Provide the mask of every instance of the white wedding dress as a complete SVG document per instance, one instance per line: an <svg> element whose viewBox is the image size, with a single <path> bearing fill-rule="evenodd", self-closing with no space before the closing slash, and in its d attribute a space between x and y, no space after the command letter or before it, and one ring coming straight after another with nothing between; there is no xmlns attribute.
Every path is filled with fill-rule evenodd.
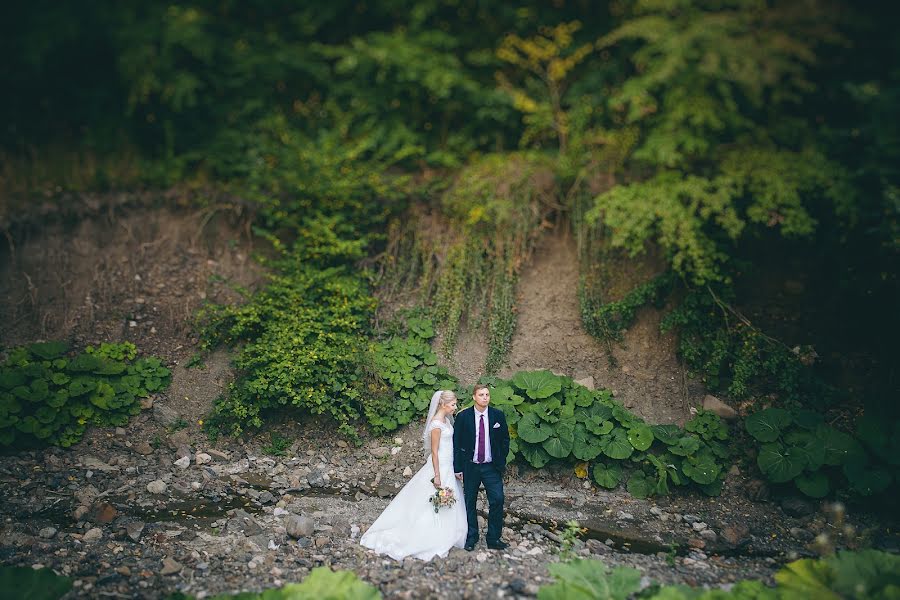
<svg viewBox="0 0 900 600"><path fill-rule="evenodd" d="M443 507L436 513L428 498L436 492L431 480L435 475L430 455L424 465L401 490L362 537L359 542L364 546L398 560L410 556L427 561L436 556L445 557L452 546L463 547L467 532L467 521L462 486L454 476L453 463L453 427L446 423L431 420L426 433L437 427L441 432L438 454L441 485L453 489L457 501L450 507Z"/></svg>

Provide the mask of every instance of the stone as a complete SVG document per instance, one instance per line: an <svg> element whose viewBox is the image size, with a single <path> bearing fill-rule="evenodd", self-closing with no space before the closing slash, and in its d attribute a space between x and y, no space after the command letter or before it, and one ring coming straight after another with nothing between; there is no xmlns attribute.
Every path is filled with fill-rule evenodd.
<svg viewBox="0 0 900 600"><path fill-rule="evenodd" d="M623 511L619 511L617 515L617 519L620 520L627 520L629 521L634 519L634 516L631 514Z"/></svg>
<svg viewBox="0 0 900 600"><path fill-rule="evenodd" d="M93 507L89 519L93 522L103 524L112 522L118 514L116 509L111 504L103 503Z"/></svg>
<svg viewBox="0 0 900 600"><path fill-rule="evenodd" d="M396 490L392 481L382 479L384 480L380 481L376 489L376 495L383 498L391 496L395 494Z"/></svg>
<svg viewBox="0 0 900 600"><path fill-rule="evenodd" d="M195 456L195 465L203 465L212 462L212 457L209 453L198 452Z"/></svg>
<svg viewBox="0 0 900 600"><path fill-rule="evenodd" d="M151 455L154 451L153 447L149 443L141 441L133 445L134 451L142 455Z"/></svg>
<svg viewBox="0 0 900 600"><path fill-rule="evenodd" d="M579 384L590 390L595 390L595 384L594 377L590 375L582 378L575 379L575 384Z"/></svg>
<svg viewBox="0 0 900 600"><path fill-rule="evenodd" d="M685 514L682 518L686 523L691 524L700 521L700 517L690 514Z"/></svg>
<svg viewBox="0 0 900 600"><path fill-rule="evenodd" d="M791 517L803 517L812 514L815 510L814 506L808 501L798 496L787 496L789 497L782 498L780 502L782 510Z"/></svg>
<svg viewBox="0 0 900 600"><path fill-rule="evenodd" d="M181 469L185 469L189 467L191 463L189 456L183 456L172 463Z"/></svg>
<svg viewBox="0 0 900 600"><path fill-rule="evenodd" d="M263 504L270 504L275 502L275 498L273 494L267 490L265 490L258 495L257 501Z"/></svg>
<svg viewBox="0 0 900 600"><path fill-rule="evenodd" d="M748 542L749 529L746 525L740 524L729 525L721 529L721 534L724 539L731 544L738 546L742 545Z"/></svg>
<svg viewBox="0 0 900 600"><path fill-rule="evenodd" d="M45 527L40 530L38 534L41 538L47 539L51 539L57 535L57 529L53 527Z"/></svg>
<svg viewBox="0 0 900 600"><path fill-rule="evenodd" d="M732 420L737 419L738 415L736 411L731 407L716 397L708 394L704 398L702 404L703 409L710 411L722 418L728 420Z"/></svg>
<svg viewBox="0 0 900 600"><path fill-rule="evenodd" d="M537 547L532 548L526 552L527 555L532 556L538 556L542 554L543 554L543 550L539 547L535 546Z"/></svg>
<svg viewBox="0 0 900 600"><path fill-rule="evenodd" d="M596 539L588 539L586 542L586 546L592 553L602 555L609 553L610 547Z"/></svg>
<svg viewBox="0 0 900 600"><path fill-rule="evenodd" d="M658 517L662 515L663 511L659 508L654 506L650 508L650 513Z"/></svg>
<svg viewBox="0 0 900 600"><path fill-rule="evenodd" d="M189 441L185 441L177 443L177 445L174 444L172 438L170 438L170 443L173 443L176 449L175 455L179 458L187 458L190 463L193 452ZM181 432L177 432L180 434Z"/></svg>
<svg viewBox="0 0 900 600"><path fill-rule="evenodd" d="M233 517L228 522L226 526L226 531L230 533L240 533L249 537L263 533L263 529L253 518L249 513L241 509L233 509L227 513Z"/></svg>
<svg viewBox="0 0 900 600"><path fill-rule="evenodd" d="M307 482L310 487L319 488L325 487L325 476L321 471L317 470L312 470L307 476Z"/></svg>
<svg viewBox="0 0 900 600"><path fill-rule="evenodd" d="M330 539L327 537L321 536L315 538L314 543L315 547L320 548L324 547L330 543Z"/></svg>
<svg viewBox="0 0 900 600"><path fill-rule="evenodd" d="M376 458L385 458L389 456L391 452L389 448L382 446L371 449L371 455Z"/></svg>
<svg viewBox="0 0 900 600"><path fill-rule="evenodd" d="M708 528L707 524L704 522L696 521L691 524L694 531L699 532L700 532Z"/></svg>
<svg viewBox="0 0 900 600"><path fill-rule="evenodd" d="M141 539L141 536L145 526L145 523L140 521L134 521L129 523L125 526L125 530L127 535L132 541L137 542Z"/></svg>
<svg viewBox="0 0 900 600"><path fill-rule="evenodd" d="M103 537L103 531L99 528L90 528L83 536L82 539L83 542L93 542L101 540Z"/></svg>
<svg viewBox="0 0 900 600"><path fill-rule="evenodd" d="M275 517L279 517L287 515L291 514L290 513L289 511L284 509L285 508L277 507L274 510L273 514Z"/></svg>
<svg viewBox="0 0 900 600"><path fill-rule="evenodd" d="M310 536L315 530L315 523L311 518L300 515L292 515L284 518L284 525L286 533L291 537L295 539L304 538Z"/></svg>
<svg viewBox="0 0 900 600"><path fill-rule="evenodd" d="M412 476L412 469L409 465L404 470L403 472L403 476L408 478Z"/></svg>
<svg viewBox="0 0 900 600"><path fill-rule="evenodd" d="M230 460L230 455L224 452L218 450L212 449L208 449L206 452L210 455L221 459L226 461Z"/></svg>
<svg viewBox="0 0 900 600"><path fill-rule="evenodd" d="M391 448L390 452L391 456L395 456L396 455L402 451L402 447L398 446L396 446Z"/></svg>
<svg viewBox="0 0 900 600"><path fill-rule="evenodd" d="M121 427L116 427L114 431L116 436L120 437L124 437L127 433L125 429Z"/></svg>
<svg viewBox="0 0 900 600"><path fill-rule="evenodd" d="M125 565L119 567L117 567L115 571L120 575L124 577L130 577L131 575L131 571L129 567Z"/></svg>
<svg viewBox="0 0 900 600"><path fill-rule="evenodd" d="M140 400L140 406L142 410L148 410L153 408L154 402L153 398L144 398Z"/></svg>
<svg viewBox="0 0 900 600"><path fill-rule="evenodd" d="M489 555L485 552L480 552L478 553L477 553L475 558L479 563L483 563L487 561Z"/></svg>
<svg viewBox="0 0 900 600"><path fill-rule="evenodd" d="M177 574L181 571L183 567L180 563L169 557L165 557L162 562L162 567L159 573L164 576Z"/></svg>
<svg viewBox="0 0 900 600"><path fill-rule="evenodd" d="M164 481L157 479L147 484L146 488L149 493L154 494L165 494L167 490L167 485Z"/></svg>
<svg viewBox="0 0 900 600"><path fill-rule="evenodd" d="M700 537L706 541L711 542L715 542L718 538L717 534L713 530L709 529L705 529L699 532Z"/></svg>
<svg viewBox="0 0 900 600"><path fill-rule="evenodd" d="M156 403L152 407L154 419L162 425L166 427L172 426L181 418L178 412L172 408L160 403Z"/></svg>
<svg viewBox="0 0 900 600"><path fill-rule="evenodd" d="M76 522L84 520L86 516L90 511L89 507L83 505L79 505L73 512L73 518Z"/></svg>

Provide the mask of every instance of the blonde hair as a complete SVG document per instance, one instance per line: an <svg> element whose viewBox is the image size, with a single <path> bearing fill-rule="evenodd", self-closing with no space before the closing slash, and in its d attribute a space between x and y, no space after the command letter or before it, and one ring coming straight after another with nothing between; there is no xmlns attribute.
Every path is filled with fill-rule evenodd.
<svg viewBox="0 0 900 600"><path fill-rule="evenodd" d="M457 396L453 391L447 390L442 390L439 399L439 405L443 406L450 403L455 400L457 400Z"/></svg>

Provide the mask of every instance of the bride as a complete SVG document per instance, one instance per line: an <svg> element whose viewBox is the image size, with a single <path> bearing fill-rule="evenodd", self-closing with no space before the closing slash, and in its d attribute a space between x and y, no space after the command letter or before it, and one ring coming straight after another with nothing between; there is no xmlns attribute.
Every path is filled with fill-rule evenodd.
<svg viewBox="0 0 900 600"><path fill-rule="evenodd" d="M423 466L400 491L359 541L362 545L398 560L410 556L427 561L436 556L445 557L452 546L463 548L467 532L467 522L462 487L454 475L453 460L453 414L458 406L455 392L444 390L435 393L432 398L423 436L424 450L431 455ZM440 508L436 514L433 505L427 500L441 487L451 488L457 501L452 506Z"/></svg>

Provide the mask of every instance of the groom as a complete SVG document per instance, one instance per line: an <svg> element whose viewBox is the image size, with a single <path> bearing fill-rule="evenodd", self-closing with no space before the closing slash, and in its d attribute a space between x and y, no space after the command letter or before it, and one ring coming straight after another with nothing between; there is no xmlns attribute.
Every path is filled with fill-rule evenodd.
<svg viewBox="0 0 900 600"><path fill-rule="evenodd" d="M509 432L504 413L500 410L489 407L490 392L487 386L479 384L473 390L474 406L461 411L455 419L454 440L454 471L458 479L462 479L467 516L468 529L464 548L468 551L473 550L479 536L476 508L476 500L480 485L484 485L489 505L488 525L486 538L488 548L502 550L508 545L500 539L502 530L504 497L503 478L510 441Z"/></svg>

